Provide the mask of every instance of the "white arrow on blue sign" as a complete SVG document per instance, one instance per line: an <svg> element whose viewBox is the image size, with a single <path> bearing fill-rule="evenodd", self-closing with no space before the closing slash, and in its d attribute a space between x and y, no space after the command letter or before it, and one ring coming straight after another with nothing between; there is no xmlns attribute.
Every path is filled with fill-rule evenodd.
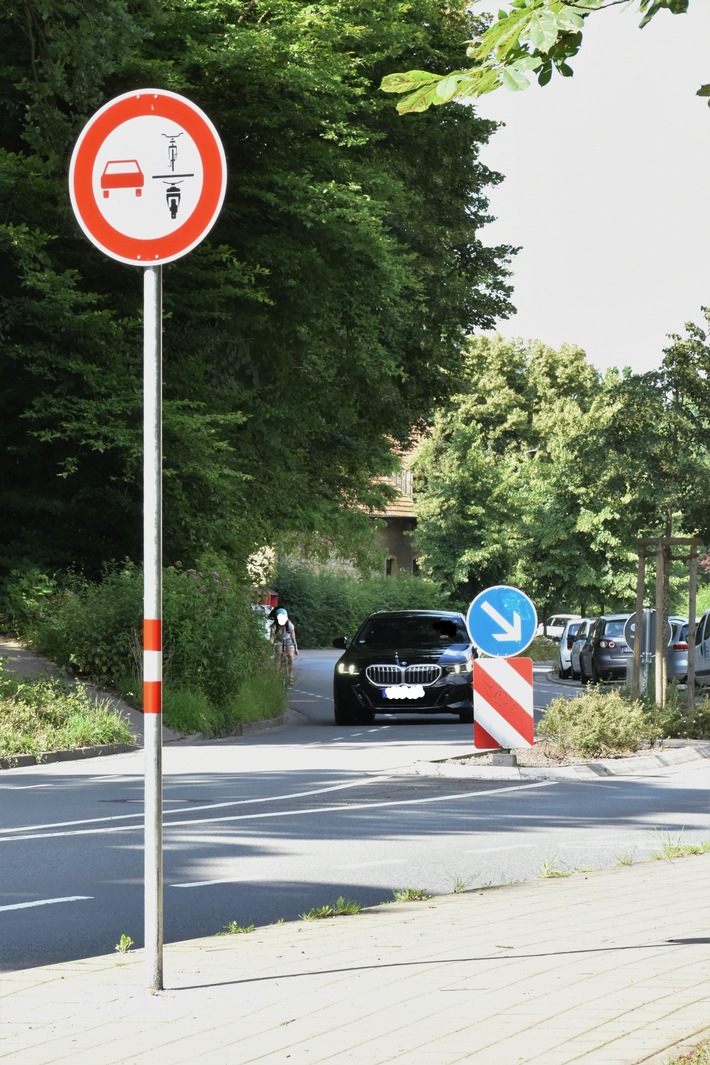
<svg viewBox="0 0 710 1065"><path fill-rule="evenodd" d="M466 618L469 633L474 644L480 652L497 658L516 655L528 647L534 637L537 626L537 614L533 603L525 593L511 586L499 585L487 589L479 594L469 606Z"/></svg>

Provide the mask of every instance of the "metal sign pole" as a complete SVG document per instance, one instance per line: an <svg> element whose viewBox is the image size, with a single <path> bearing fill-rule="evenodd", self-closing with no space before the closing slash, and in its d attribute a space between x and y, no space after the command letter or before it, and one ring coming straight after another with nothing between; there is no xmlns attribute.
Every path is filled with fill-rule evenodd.
<svg viewBox="0 0 710 1065"><path fill-rule="evenodd" d="M149 988L163 990L163 889L162 792L162 267L158 265L144 268L144 615L143 690L145 774L144 929L146 972Z"/></svg>

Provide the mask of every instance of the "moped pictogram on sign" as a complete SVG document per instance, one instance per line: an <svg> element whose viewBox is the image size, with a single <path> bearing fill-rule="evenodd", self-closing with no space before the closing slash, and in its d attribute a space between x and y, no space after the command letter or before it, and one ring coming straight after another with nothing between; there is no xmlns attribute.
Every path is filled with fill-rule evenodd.
<svg viewBox="0 0 710 1065"><path fill-rule="evenodd" d="M76 218L88 238L105 253L122 262L138 265L154 265L169 262L191 251L211 229L222 206L226 187L226 162L220 138L208 117L190 101L166 90L143 89L122 95L105 105L87 123L76 144L70 166L70 195Z"/></svg>

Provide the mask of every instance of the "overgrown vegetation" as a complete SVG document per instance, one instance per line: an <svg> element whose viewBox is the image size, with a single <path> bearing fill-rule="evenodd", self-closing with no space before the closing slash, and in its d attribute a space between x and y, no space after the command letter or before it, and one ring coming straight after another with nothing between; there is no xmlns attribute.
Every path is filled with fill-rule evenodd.
<svg viewBox="0 0 710 1065"><path fill-rule="evenodd" d="M640 750L662 738L710 739L710 700L704 699L689 713L683 703L685 693L680 693L676 699L670 698L666 707L661 711L653 703L632 699L626 690L618 688L610 690L598 685L572 700L561 696L552 700L536 729L537 737L549 741L553 757L611 757Z"/></svg>
<svg viewBox="0 0 710 1065"><path fill-rule="evenodd" d="M0 758L10 758L22 754L29 754L39 758L43 753L116 743L133 743L134 737L126 720L104 702L93 700L81 686L70 687L59 677L22 678L8 672L0 659Z"/></svg>
<svg viewBox="0 0 710 1065"><path fill-rule="evenodd" d="M365 617L374 610L458 608L453 607L447 594L431 582L421 577L400 575L395 578L375 577L364 577L350 571L319 569L292 562L279 564L273 585L279 595L279 602L286 607L297 628L299 645L306 648L330 647L334 638L341 635L351 636Z"/></svg>
<svg viewBox="0 0 710 1065"><path fill-rule="evenodd" d="M559 697L552 700L537 728L537 735L553 744L554 754L559 757L574 755L585 757L605 757L640 749L643 745L652 743L663 734L640 701L631 702L618 691L605 691L597 687L574 699Z"/></svg>
<svg viewBox="0 0 710 1065"><path fill-rule="evenodd" d="M276 717L285 707L285 693L274 674L269 647L251 607L247 589L236 581L225 566L213 558L204 557L202 569L166 568L163 575L164 682L164 721L167 726L181 733L202 732L214 735L227 734L246 721ZM143 578L141 569L130 562L106 569L101 580L95 582L73 575L51 579L40 573L21 574L7 582L4 600L8 626L62 668L120 692L133 706L142 706L142 656Z"/></svg>

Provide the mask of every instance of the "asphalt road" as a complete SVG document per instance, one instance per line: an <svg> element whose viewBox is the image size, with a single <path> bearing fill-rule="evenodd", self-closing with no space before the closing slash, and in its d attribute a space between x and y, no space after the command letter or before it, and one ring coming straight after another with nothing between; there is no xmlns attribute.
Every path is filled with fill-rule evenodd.
<svg viewBox="0 0 710 1065"><path fill-rule="evenodd" d="M236 739L165 746L164 755L164 928L166 941L216 934L231 920L243 926L292 919L341 895L367 906L392 899L395 889L415 888L437 893L532 877L552 867L568 870L640 859L659 849L664 839L680 837L687 842L708 838L710 822L707 800L710 771L703 766L633 779L615 778L586 782L452 780L400 774L413 763L472 751L472 727L454 719L378 719L368 727L334 727L329 689L335 652L304 652L298 659L298 680L292 695L293 722L286 727ZM0 968L6 970L111 952L123 933L143 944L143 758L138 753L6 771L0 775ZM576 690L537 674L535 688L538 714L551 693Z"/></svg>

